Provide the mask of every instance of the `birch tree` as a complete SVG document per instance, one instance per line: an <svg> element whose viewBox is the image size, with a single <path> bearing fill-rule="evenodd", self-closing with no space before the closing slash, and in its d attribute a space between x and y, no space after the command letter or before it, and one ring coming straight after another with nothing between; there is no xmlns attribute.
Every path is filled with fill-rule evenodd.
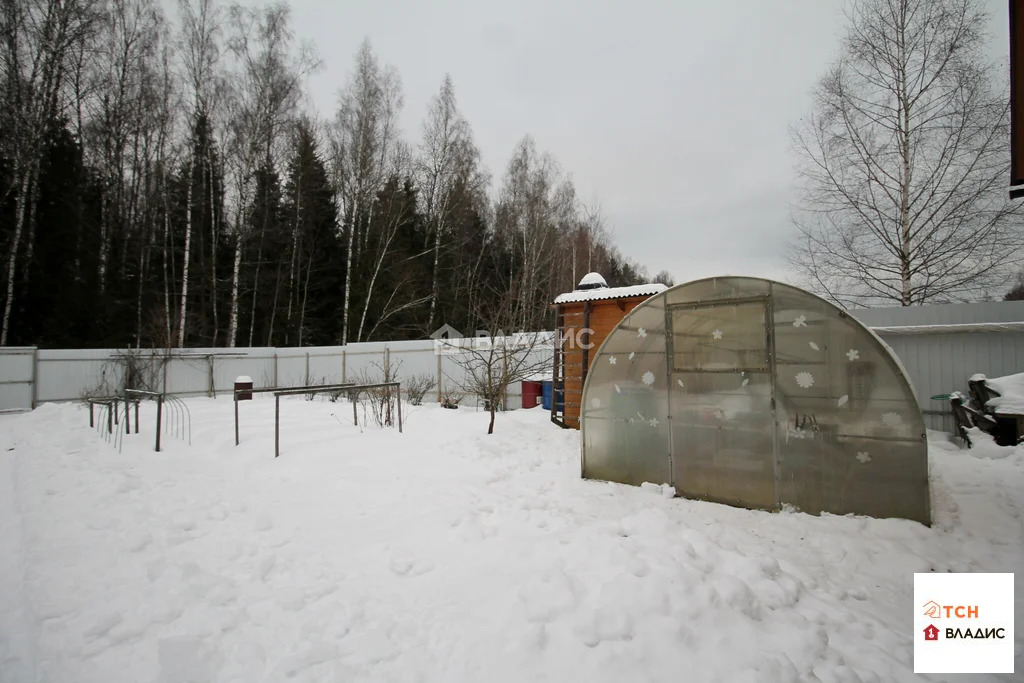
<svg viewBox="0 0 1024 683"><path fill-rule="evenodd" d="M1019 262L1021 239L1018 210L1008 199L1005 187L1008 170L1008 100L1005 84L983 57L986 17L976 0L854 0L847 12L847 30L840 57L815 87L813 112L793 128L801 198L794 215L798 234L790 249L790 263L811 287L842 305L887 302L908 305L978 299L1005 282L1007 267Z"/></svg>
<svg viewBox="0 0 1024 683"><path fill-rule="evenodd" d="M479 153L473 142L471 128L458 109L451 78L445 75L439 93L432 100L424 126L416 166L416 178L420 189L424 216L430 231L432 243L432 279L427 329L434 330L441 276L440 270L442 247L449 236L452 219L469 205L475 202L485 189L486 178L479 168Z"/></svg>
<svg viewBox="0 0 1024 683"><path fill-rule="evenodd" d="M548 316L543 307L551 301L553 272L561 236L570 232L575 224L576 198L572 182L564 176L558 164L550 154L538 152L532 137L526 136L518 144L506 171L496 208L496 229L513 254L506 277L508 291L517 291L514 321L520 328L541 327Z"/></svg>
<svg viewBox="0 0 1024 683"><path fill-rule="evenodd" d="M179 0L182 30L182 43L183 65L188 91L188 104L193 123L190 129L194 130L210 121L218 80L217 68L220 55L219 39L222 19L213 0ZM193 206L194 176L198 164L206 160L195 158L195 153L189 153L185 161L187 165L184 248L177 328L177 347L184 346L187 318L193 231ZM200 206L205 205L201 199Z"/></svg>
<svg viewBox="0 0 1024 683"><path fill-rule="evenodd" d="M145 79L151 74L158 55L161 35L162 15L152 0L110 0L103 17L101 37L95 52L95 88L87 104L88 124L84 126L86 157L100 171L101 183L100 209L101 213L97 278L100 295L106 290L111 247L115 237L120 237L121 249L126 251L128 243L127 234L138 228L138 217L142 202L142 180L148 160L144 158L143 135L150 122L146 120ZM123 269L126 254L120 260Z"/></svg>
<svg viewBox="0 0 1024 683"><path fill-rule="evenodd" d="M65 111L64 79L72 69L70 62L72 55L89 53L99 13L99 2L95 0L67 0L63 2L34 2L30 0L7 0L2 3L3 41L2 51L3 91L6 133L3 137L6 154L13 163L13 172L5 192L13 194L15 207L14 228L6 259L6 286L2 321L0 325L0 347L7 344L16 286L18 259L26 224L34 208L32 200L33 186L39 174L39 156L48 125Z"/></svg>
<svg viewBox="0 0 1024 683"><path fill-rule="evenodd" d="M230 322L228 337L230 347L235 345L238 331L241 266L243 242L248 236L243 229L244 217L251 206L257 168L268 170L281 163L290 130L297 120L304 77L319 68L320 63L312 47L304 44L296 45L290 22L290 12L286 4L278 3L257 10L235 5L231 8L232 36L228 44L236 62L231 117L231 149L234 180L235 249L233 263ZM253 343L254 321L258 292L259 271L262 254L260 250L254 275L250 315L249 345Z"/></svg>
<svg viewBox="0 0 1024 683"><path fill-rule="evenodd" d="M376 194L383 186L399 142L397 119L402 103L401 86L397 73L392 67L382 67L373 52L370 43L366 39L357 54L354 70L341 93L333 130L332 151L333 171L338 194L338 202L343 218L343 228L346 247L346 260L340 344L346 344L352 332L354 271L360 263L360 255L366 243Z"/></svg>

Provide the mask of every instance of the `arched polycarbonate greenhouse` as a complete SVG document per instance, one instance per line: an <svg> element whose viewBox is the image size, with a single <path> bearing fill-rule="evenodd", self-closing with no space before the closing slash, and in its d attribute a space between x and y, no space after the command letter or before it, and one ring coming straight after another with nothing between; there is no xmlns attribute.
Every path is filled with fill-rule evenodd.
<svg viewBox="0 0 1024 683"><path fill-rule="evenodd" d="M629 313L609 335L593 358L582 397L583 477L638 485L644 482L671 483L682 496L770 510L790 506L806 512L899 517L930 523L927 446L924 423L912 389L896 358L879 338L844 311L807 291L768 280L742 277L718 277L679 285L652 297Z"/></svg>

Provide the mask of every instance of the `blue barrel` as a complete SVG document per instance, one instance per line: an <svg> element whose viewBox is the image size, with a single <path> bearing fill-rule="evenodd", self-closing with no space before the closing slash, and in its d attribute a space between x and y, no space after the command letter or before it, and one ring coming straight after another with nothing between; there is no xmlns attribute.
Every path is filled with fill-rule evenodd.
<svg viewBox="0 0 1024 683"><path fill-rule="evenodd" d="M550 411L551 409L553 393L557 393L557 407L559 411L563 410L563 392L560 385L557 392L553 392L553 382L550 380L542 380L542 406L544 410Z"/></svg>

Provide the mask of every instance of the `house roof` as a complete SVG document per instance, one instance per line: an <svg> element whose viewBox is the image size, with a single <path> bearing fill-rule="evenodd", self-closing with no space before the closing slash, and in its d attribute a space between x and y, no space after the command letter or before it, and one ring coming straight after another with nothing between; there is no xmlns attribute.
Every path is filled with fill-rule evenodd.
<svg viewBox="0 0 1024 683"><path fill-rule="evenodd" d="M663 291L668 288L662 283L649 283L638 285L611 288L607 287L575 291L561 294L554 300L554 304L562 304L601 300L626 298L643 296L648 297Z"/></svg>

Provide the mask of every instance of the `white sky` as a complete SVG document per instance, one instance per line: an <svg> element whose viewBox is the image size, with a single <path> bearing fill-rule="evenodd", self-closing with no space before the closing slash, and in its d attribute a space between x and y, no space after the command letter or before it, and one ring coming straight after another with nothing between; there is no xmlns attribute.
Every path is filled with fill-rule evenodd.
<svg viewBox="0 0 1024 683"><path fill-rule="evenodd" d="M809 110L811 87L836 55L843 20L840 0L744 0L726 3L702 1L475 0L471 1L291 0L296 36L314 43L325 65L310 81L311 96L321 118L331 117L361 41L368 36L380 61L398 68L406 101L401 120L406 140L417 142L427 105L447 71L452 76L461 110L469 121L496 189L515 145L527 132L572 175L580 199L600 201L615 242L624 254L655 272L667 268L678 282L725 273L788 279L782 256L790 231L789 214L793 174L787 126ZM1000 0L983 0L992 18L990 56L1005 63L1008 48L1007 3Z"/></svg>

